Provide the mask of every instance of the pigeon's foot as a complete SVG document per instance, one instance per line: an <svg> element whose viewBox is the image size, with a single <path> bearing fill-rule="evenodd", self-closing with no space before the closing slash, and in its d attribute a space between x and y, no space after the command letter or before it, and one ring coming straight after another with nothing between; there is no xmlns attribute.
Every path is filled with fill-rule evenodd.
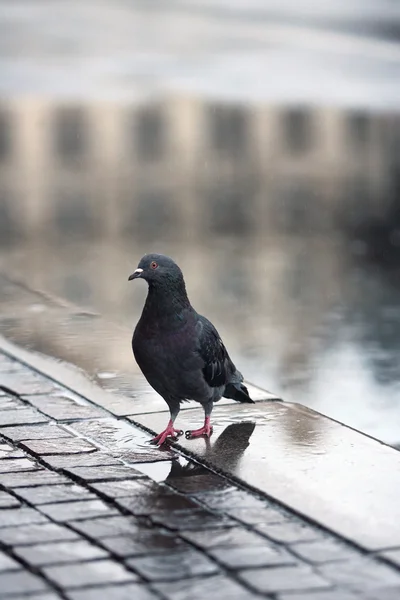
<svg viewBox="0 0 400 600"><path fill-rule="evenodd" d="M204 436L208 438L212 435L213 429L213 428L210 423L210 417L206 417L204 425L202 428L195 430L190 430L185 432L185 437L188 439L192 439Z"/></svg>
<svg viewBox="0 0 400 600"><path fill-rule="evenodd" d="M176 429L171 425L168 425L166 429L158 435L149 441L151 442L149 443L160 446L165 443L165 441L169 438L173 440L175 440L184 433L182 430Z"/></svg>

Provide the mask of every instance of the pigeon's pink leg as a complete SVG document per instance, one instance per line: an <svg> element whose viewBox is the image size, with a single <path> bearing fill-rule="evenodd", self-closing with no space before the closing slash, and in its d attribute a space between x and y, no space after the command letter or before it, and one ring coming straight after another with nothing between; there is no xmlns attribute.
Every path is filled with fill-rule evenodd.
<svg viewBox="0 0 400 600"><path fill-rule="evenodd" d="M165 430L151 440L150 439L150 443L155 444L160 446L169 438L176 439L177 436L183 435L183 431L176 429L173 426L174 422L171 418Z"/></svg>
<svg viewBox="0 0 400 600"><path fill-rule="evenodd" d="M196 430L186 431L185 436L187 439L191 439L204 436L208 438L212 435L213 429L213 428L210 423L210 416L206 416L205 419L204 426L201 428Z"/></svg>

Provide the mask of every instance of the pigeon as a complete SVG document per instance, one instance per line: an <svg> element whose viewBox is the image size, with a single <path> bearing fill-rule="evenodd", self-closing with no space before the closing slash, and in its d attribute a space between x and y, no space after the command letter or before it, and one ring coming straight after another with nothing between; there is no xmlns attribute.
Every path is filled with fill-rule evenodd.
<svg viewBox="0 0 400 600"><path fill-rule="evenodd" d="M216 329L210 321L196 312L188 298L184 279L181 269L171 258L160 254L147 254L140 261L136 270L129 276L129 280L144 279L148 284L148 293L141 317L133 333L132 348L135 359L147 381L169 406L170 418L165 430L150 441L160 446L169 438L175 440L184 432L173 427L180 410L180 406L183 401L193 400L201 404L204 410L205 418L203 427L186 432L186 438L211 437L212 429L210 419L214 403L223 397L232 399L241 403L254 403L243 381L243 376L235 367Z"/></svg>

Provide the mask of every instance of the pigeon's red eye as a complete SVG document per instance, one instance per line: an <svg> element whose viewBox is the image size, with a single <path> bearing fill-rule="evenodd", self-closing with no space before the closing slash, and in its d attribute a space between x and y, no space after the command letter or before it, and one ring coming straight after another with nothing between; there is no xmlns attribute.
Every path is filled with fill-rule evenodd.
<svg viewBox="0 0 400 600"><path fill-rule="evenodd" d="M158 265L154 260L150 265L150 266L152 269L156 269L158 266Z"/></svg>

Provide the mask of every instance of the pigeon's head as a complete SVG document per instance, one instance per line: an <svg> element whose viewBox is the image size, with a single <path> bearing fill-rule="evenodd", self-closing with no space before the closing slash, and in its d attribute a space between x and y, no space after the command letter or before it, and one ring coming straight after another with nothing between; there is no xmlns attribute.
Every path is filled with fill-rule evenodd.
<svg viewBox="0 0 400 600"><path fill-rule="evenodd" d="M154 284L167 282L183 282L183 277L181 269L178 266L170 257L159 254L146 254L140 261L137 268L129 277L129 281L137 278L145 279L150 284Z"/></svg>

